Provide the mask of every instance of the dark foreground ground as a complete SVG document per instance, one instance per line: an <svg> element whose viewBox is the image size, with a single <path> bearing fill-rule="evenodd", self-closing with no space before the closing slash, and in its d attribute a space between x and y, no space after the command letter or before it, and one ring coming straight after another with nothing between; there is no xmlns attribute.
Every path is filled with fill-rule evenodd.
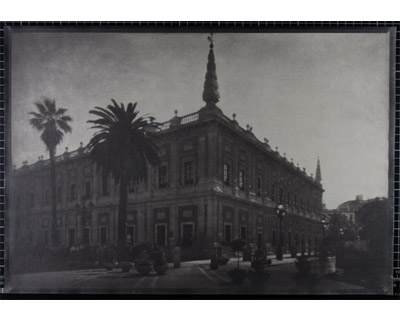
<svg viewBox="0 0 400 321"><path fill-rule="evenodd" d="M209 270L209 260L186 262L181 263L181 267L175 270L170 263L170 268L165 275L160 276L153 274L143 277L133 268L128 272L122 272L118 269L107 271L103 269L96 269L32 273L15 275L6 282L6 293L99 293L158 294L287 294L375 294L374 292L358 285L347 283L338 275L329 275L322 278L315 287L311 289L298 285L294 278L297 271L293 259L287 258L283 261L272 260L272 265L266 269L270 274L269 279L263 284L252 284L247 278L242 285L233 284L226 272L236 267L236 262L232 259L226 266L220 266L218 270ZM250 262L240 262L240 267L250 269Z"/></svg>

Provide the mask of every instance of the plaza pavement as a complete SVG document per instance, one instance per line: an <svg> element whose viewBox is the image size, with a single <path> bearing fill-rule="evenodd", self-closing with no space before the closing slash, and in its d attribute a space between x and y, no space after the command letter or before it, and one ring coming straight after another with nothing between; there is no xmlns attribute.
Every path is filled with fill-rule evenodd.
<svg viewBox="0 0 400 321"><path fill-rule="evenodd" d="M372 294L366 289L357 285L338 281L325 276L312 290L300 288L294 281L293 277L297 271L294 263L295 259L286 257L281 261L272 258L272 265L266 269L270 274L269 279L263 284L252 284L247 278L242 285L233 284L226 272L236 267L237 262L235 258L231 258L228 264L221 266L216 270L209 270L209 260L182 262L180 268L174 269L171 263L166 274L161 276L154 274L144 277L139 275L134 268L127 272L123 272L119 269L108 271L101 269L72 270L63 271L32 273L15 275L6 282L6 293L74 293L163 294L318 294L322 295L329 294ZM240 268L250 269L250 262L244 262L240 260Z"/></svg>

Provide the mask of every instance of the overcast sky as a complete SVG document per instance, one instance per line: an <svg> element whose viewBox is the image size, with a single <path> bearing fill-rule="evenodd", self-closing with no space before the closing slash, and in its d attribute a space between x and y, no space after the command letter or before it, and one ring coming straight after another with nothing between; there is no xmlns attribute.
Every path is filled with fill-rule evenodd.
<svg viewBox="0 0 400 321"><path fill-rule="evenodd" d="M221 98L218 105L228 117L235 113L242 128L249 124L259 139L268 138L272 148L279 147L280 154L285 153L309 173L315 173L318 155L321 161L322 181L325 190L324 201L329 209L362 193L365 198L387 196L389 76L389 33L301 33L233 34L219 33L214 35L217 72ZM56 152L60 155L68 145L70 151L78 148L81 141L86 145L93 134L85 122L92 118L87 112L97 106L106 106L112 97L119 102L138 102L138 109L143 113L151 113L161 122L173 117L175 108L182 115L194 112L204 105L202 95L208 50L207 34L69 33L15 33L12 37L12 163L20 167L25 159L30 164L37 161L39 155L49 156L42 142L38 143L40 134L30 127L28 112L35 110L34 102L46 96L55 99L58 107L67 108L73 119L73 133L66 136Z"/></svg>

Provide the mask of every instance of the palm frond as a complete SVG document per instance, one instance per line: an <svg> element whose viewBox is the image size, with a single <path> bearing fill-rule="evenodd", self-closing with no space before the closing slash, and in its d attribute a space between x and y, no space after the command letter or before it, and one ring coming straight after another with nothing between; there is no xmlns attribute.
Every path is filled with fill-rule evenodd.
<svg viewBox="0 0 400 321"><path fill-rule="evenodd" d="M61 120L57 120L56 122L60 129L66 133L68 133L72 132L72 128L67 124L67 122Z"/></svg>
<svg viewBox="0 0 400 321"><path fill-rule="evenodd" d="M30 125L31 123L32 127L40 131L41 130L42 130L44 126L43 125L43 120L39 118L31 118L30 121Z"/></svg>
<svg viewBox="0 0 400 321"><path fill-rule="evenodd" d="M42 114L44 116L46 116L48 113L48 111L44 104L43 104L40 102L36 102L33 104L35 104L41 115Z"/></svg>
<svg viewBox="0 0 400 321"><path fill-rule="evenodd" d="M56 105L55 100L52 100L48 98L44 98L44 105L46 106L49 113L54 115L56 112Z"/></svg>
<svg viewBox="0 0 400 321"><path fill-rule="evenodd" d="M33 116L29 121L33 128L41 131L41 139L44 143L49 151L49 152L54 154L56 147L62 140L64 136L64 133L69 133L73 130L68 123L73 120L70 116L66 115L67 109L63 108L57 109L56 106L55 101L48 98L44 98L42 103L39 101L34 103L37 108L39 112L29 112L29 115Z"/></svg>

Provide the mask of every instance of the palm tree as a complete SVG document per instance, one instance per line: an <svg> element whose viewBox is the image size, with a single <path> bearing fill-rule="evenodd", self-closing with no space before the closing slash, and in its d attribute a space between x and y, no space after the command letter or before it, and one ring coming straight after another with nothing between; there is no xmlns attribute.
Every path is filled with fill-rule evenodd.
<svg viewBox="0 0 400 321"><path fill-rule="evenodd" d="M39 112L32 112L28 113L33 116L30 120L31 126L41 132L41 139L45 144L50 156L50 175L51 207L52 211L51 220L51 245L57 245L57 232L56 230L57 226L56 222L57 218L56 181L55 172L55 160L56 148L61 142L65 133L71 133L72 130L68 123L72 120L70 116L66 115L67 109L63 108L57 109L55 101L45 97L42 102L36 102L35 104Z"/></svg>
<svg viewBox="0 0 400 321"><path fill-rule="evenodd" d="M88 112L100 118L93 120L87 122L93 124L92 129L98 130L93 136L87 147L98 169L102 171L102 175L107 176L111 174L117 184L119 183L118 231L118 246L123 247L125 243L125 227L127 211L128 186L129 182L147 178L148 165L157 165L159 162L158 149L154 141L155 136L154 134L160 124L154 122L154 118L147 115L138 117L139 111L136 110L137 103L129 103L125 108L124 104L119 105L112 99L113 105L108 105L107 108L96 107Z"/></svg>

